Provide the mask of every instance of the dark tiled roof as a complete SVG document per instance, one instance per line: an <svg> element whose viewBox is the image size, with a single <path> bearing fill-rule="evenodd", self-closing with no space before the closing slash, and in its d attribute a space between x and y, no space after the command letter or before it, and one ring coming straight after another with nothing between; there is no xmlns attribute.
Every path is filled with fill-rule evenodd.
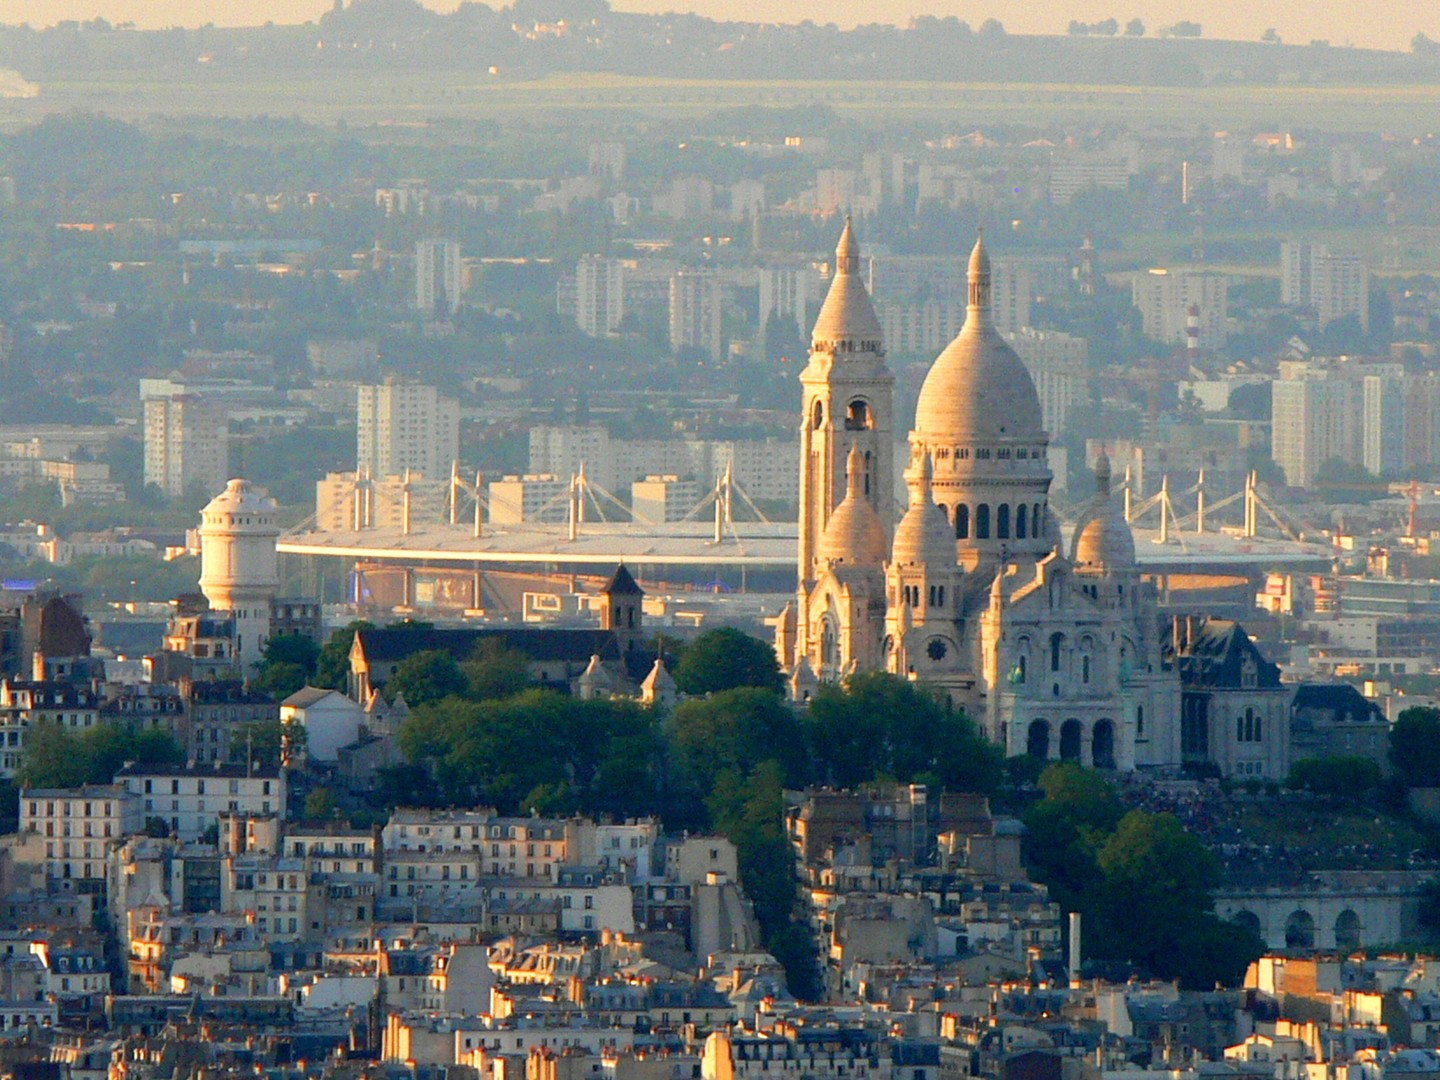
<svg viewBox="0 0 1440 1080"><path fill-rule="evenodd" d="M1256 686L1265 690L1280 687L1279 668L1265 658L1239 623L1232 620L1202 618L1172 623L1171 631L1162 636L1162 651L1165 662L1176 666L1186 687L1242 688L1242 666L1247 657L1253 659L1256 671Z"/></svg>
<svg viewBox="0 0 1440 1080"><path fill-rule="evenodd" d="M606 594L613 595L644 595L643 591L622 562L617 568L602 591Z"/></svg>
<svg viewBox="0 0 1440 1080"><path fill-rule="evenodd" d="M1292 701L1292 710L1323 710L1335 714L1335 719L1357 722L1383 721L1383 714L1377 705L1365 698L1354 686L1347 683L1304 683L1299 686Z"/></svg>

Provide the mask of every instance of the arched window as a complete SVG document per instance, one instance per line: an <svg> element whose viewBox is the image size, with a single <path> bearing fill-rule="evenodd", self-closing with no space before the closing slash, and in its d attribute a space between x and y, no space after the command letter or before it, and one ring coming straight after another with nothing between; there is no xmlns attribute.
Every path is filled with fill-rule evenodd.
<svg viewBox="0 0 1440 1080"><path fill-rule="evenodd" d="M1254 719L1254 741L1259 742L1263 742L1263 735L1262 728L1263 718L1257 714Z"/></svg>
<svg viewBox="0 0 1440 1080"><path fill-rule="evenodd" d="M1015 669L1015 683L1022 684L1026 681L1027 667L1027 658L1023 653L1018 657Z"/></svg>
<svg viewBox="0 0 1440 1080"><path fill-rule="evenodd" d="M1027 752L1030 757L1045 760L1049 755L1050 729L1049 724L1043 720L1035 720L1030 724L1027 734Z"/></svg>
<svg viewBox="0 0 1440 1080"><path fill-rule="evenodd" d="M1091 667L1091 659L1089 655L1082 656L1082 683L1088 685L1090 681Z"/></svg>
<svg viewBox="0 0 1440 1080"><path fill-rule="evenodd" d="M968 539L970 534L970 512L967 504L957 504L954 509L955 533L957 539Z"/></svg>
<svg viewBox="0 0 1440 1080"><path fill-rule="evenodd" d="M845 423L846 430L862 430L870 427L870 415L867 403L863 400L857 399L849 403Z"/></svg>
<svg viewBox="0 0 1440 1080"><path fill-rule="evenodd" d="M1010 506L1006 504L999 504L996 509L996 536L1000 539L1010 539Z"/></svg>
<svg viewBox="0 0 1440 1080"><path fill-rule="evenodd" d="M1143 706L1137 706L1136 711L1136 733L1137 737L1144 737L1144 713Z"/></svg>
<svg viewBox="0 0 1440 1080"><path fill-rule="evenodd" d="M822 402L818 400L813 404L812 417L812 430L818 430L823 426L824 420L824 407Z"/></svg>
<svg viewBox="0 0 1440 1080"><path fill-rule="evenodd" d="M975 539L990 539L990 505L981 503L977 506L975 512Z"/></svg>
<svg viewBox="0 0 1440 1080"><path fill-rule="evenodd" d="M1041 503L1035 503L1032 509L1032 534L1037 538L1042 537L1043 523Z"/></svg>
<svg viewBox="0 0 1440 1080"><path fill-rule="evenodd" d="M1051 635L1050 640L1050 671L1060 671L1061 655L1064 639L1063 634L1057 633Z"/></svg>
<svg viewBox="0 0 1440 1080"><path fill-rule="evenodd" d="M872 451L866 450L864 456L863 489L864 495L868 498L871 493L872 484L871 483L873 460Z"/></svg>
<svg viewBox="0 0 1440 1080"><path fill-rule="evenodd" d="M1017 539L1026 539L1028 530L1027 528L1028 508L1025 504L1018 504L1016 511L1015 534Z"/></svg>
<svg viewBox="0 0 1440 1080"><path fill-rule="evenodd" d="M1247 741L1245 731L1245 720L1243 716L1237 716L1236 721L1236 738L1237 742L1243 742Z"/></svg>

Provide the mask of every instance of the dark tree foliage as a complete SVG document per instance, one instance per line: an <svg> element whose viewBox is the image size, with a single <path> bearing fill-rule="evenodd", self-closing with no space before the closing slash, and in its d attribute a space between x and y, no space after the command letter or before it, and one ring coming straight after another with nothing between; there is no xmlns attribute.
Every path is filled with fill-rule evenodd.
<svg viewBox="0 0 1440 1080"><path fill-rule="evenodd" d="M448 697L464 694L470 686L465 674L450 653L437 650L420 650L405 657L385 685L385 694L392 702L401 695L411 708L437 703Z"/></svg>
<svg viewBox="0 0 1440 1080"><path fill-rule="evenodd" d="M1362 800L1379 786L1382 778L1380 766L1369 758L1356 755L1336 755L1318 758L1307 758L1294 762L1285 783L1291 789L1308 791L1323 798L1351 801Z"/></svg>
<svg viewBox="0 0 1440 1080"><path fill-rule="evenodd" d="M797 912L797 894L791 849L783 826L783 773L777 762L769 761L758 766L745 778L732 768L720 773L708 803L716 829L736 844L740 872L767 947L784 966L790 991L803 1000L819 1000L823 990L817 964L814 940Z"/></svg>
<svg viewBox="0 0 1440 1080"><path fill-rule="evenodd" d="M410 763L425 766L434 778L436 800L446 805L493 805L508 813L553 804L558 797L569 808L589 813L647 814L657 811L659 728L651 711L633 702L617 700L581 701L546 690L532 689L504 700L470 701L454 696L419 706L399 730L400 747Z"/></svg>
<svg viewBox="0 0 1440 1080"><path fill-rule="evenodd" d="M472 700L490 700L510 697L528 688L532 683L529 658L523 653L507 647L499 639L482 639L476 646L470 658L460 665L467 684L465 696Z"/></svg>
<svg viewBox="0 0 1440 1080"><path fill-rule="evenodd" d="M769 690L743 687L680 703L662 725L670 753L667 774L667 822L697 829L703 825L705 800L715 788L719 776L727 771L743 777L765 762L773 761L779 766L783 782L791 786L803 783L808 771L804 729L797 715L782 699Z"/></svg>
<svg viewBox="0 0 1440 1080"><path fill-rule="evenodd" d="M823 685L814 697L806 721L810 752L820 777L838 786L850 787L886 777L903 782L927 782L946 789L989 793L998 789L1003 769L1003 756L993 744L978 735L964 713L951 708L941 698L914 683L882 672L851 677L843 686Z"/></svg>
<svg viewBox="0 0 1440 1080"><path fill-rule="evenodd" d="M1427 787L1440 786L1440 708L1417 706L1403 710L1390 730L1388 755L1391 764L1408 787Z"/></svg>
<svg viewBox="0 0 1440 1080"><path fill-rule="evenodd" d="M158 729L132 730L119 724L108 724L78 731L44 720L28 730L18 777L22 787L75 787L84 784L108 784L127 761L154 765L179 763L185 759L182 748L168 731Z"/></svg>
<svg viewBox="0 0 1440 1080"><path fill-rule="evenodd" d="M703 632L689 644L674 672L676 686L684 694L698 696L743 687L752 687L769 690L777 695L782 692L784 684L774 649L767 643L733 628L723 627Z"/></svg>
<svg viewBox="0 0 1440 1080"><path fill-rule="evenodd" d="M1263 951L1263 943L1246 929L1216 917L1210 893L1219 877L1216 858L1171 815L1134 810L1126 813L1109 783L1095 774L1069 764L1049 766L1039 780L1045 798L1026 812L1025 860L1032 878L1046 885L1063 909L1083 914L1085 958L1134 963L1162 977L1177 978L1188 988L1207 989L1217 983L1234 984L1251 960Z"/></svg>

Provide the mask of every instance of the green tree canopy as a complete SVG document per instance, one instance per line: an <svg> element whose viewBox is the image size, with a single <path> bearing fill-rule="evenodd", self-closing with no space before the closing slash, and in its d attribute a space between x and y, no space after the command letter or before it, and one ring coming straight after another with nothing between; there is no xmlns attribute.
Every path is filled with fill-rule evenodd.
<svg viewBox="0 0 1440 1080"><path fill-rule="evenodd" d="M405 657L399 664L385 686L386 697L392 701L401 694L412 708L438 702L448 697L462 695L470 688L466 676L450 654L440 650L419 650Z"/></svg>
<svg viewBox="0 0 1440 1080"><path fill-rule="evenodd" d="M733 628L722 627L704 632L695 638L685 650L673 674L677 687L684 694L698 696L743 687L754 687L780 694L785 686L773 647L767 643Z"/></svg>
<svg viewBox="0 0 1440 1080"><path fill-rule="evenodd" d="M838 786L850 787L886 777L903 782L927 782L951 790L991 793L998 788L1003 771L1003 754L992 744L978 735L963 712L952 709L938 695L915 683L883 672L853 676L842 686L822 685L812 701L805 721L811 755L821 776Z"/></svg>
<svg viewBox="0 0 1440 1080"><path fill-rule="evenodd" d="M744 777L762 763L775 760L781 771L782 781L791 785L803 783L808 771L804 729L798 717L780 697L767 689L741 687L681 702L663 724L671 756L667 818L673 826L704 827L700 812L719 775L727 770Z"/></svg>
<svg viewBox="0 0 1440 1080"><path fill-rule="evenodd" d="M133 730L121 724L105 724L82 730L74 730L50 721L41 721L27 731L18 777L22 787L71 787L87 784L109 783L127 761L156 765L177 763L184 760L183 749L169 732L161 729Z"/></svg>
<svg viewBox="0 0 1440 1080"><path fill-rule="evenodd" d="M476 702L454 697L418 707L399 731L399 746L409 762L426 767L434 777L437 797L447 805L492 805L511 813L555 799L566 784L576 807L590 813L645 814L656 810L659 743L657 726L652 712L634 702L618 700L581 701L546 690L532 689L506 699Z"/></svg>
<svg viewBox="0 0 1440 1080"><path fill-rule="evenodd" d="M1390 731L1388 754L1390 762L1407 786L1414 787L1440 786L1440 708L1416 706L1402 710Z"/></svg>
<svg viewBox="0 0 1440 1080"><path fill-rule="evenodd" d="M1285 783L1287 787L1296 790L1305 790L1325 798L1340 800L1361 800L1378 787L1382 778L1380 766L1370 758L1356 755L1333 755L1319 758L1306 758L1294 762Z"/></svg>
<svg viewBox="0 0 1440 1080"><path fill-rule="evenodd" d="M460 666L467 683L465 696L473 700L501 699L515 695L532 685L529 657L522 652L508 648L500 639L486 638L478 642L470 658Z"/></svg>

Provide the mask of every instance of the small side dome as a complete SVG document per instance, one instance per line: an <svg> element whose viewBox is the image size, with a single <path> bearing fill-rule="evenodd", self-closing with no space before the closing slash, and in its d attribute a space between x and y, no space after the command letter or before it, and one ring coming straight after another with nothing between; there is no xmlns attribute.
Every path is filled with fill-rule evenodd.
<svg viewBox="0 0 1440 1080"><path fill-rule="evenodd" d="M1135 564L1135 550L1133 534L1121 511L1111 497L1111 466L1108 456L1102 451L1097 460L1095 472L1097 493L1089 509L1077 528L1072 548L1071 562L1081 571L1101 571L1133 568Z"/></svg>
<svg viewBox="0 0 1440 1080"><path fill-rule="evenodd" d="M930 456L925 454L919 467L907 477L910 493L909 508L897 526L892 547L892 565L921 565L951 568L956 564L956 547L950 525L943 510L931 500L932 469Z"/></svg>
<svg viewBox="0 0 1440 1080"><path fill-rule="evenodd" d="M845 497L835 510L817 547L817 556L823 560L879 568L886 558L887 546L884 528L877 513L861 492L863 465L858 447L852 447L847 458L847 489Z"/></svg>

